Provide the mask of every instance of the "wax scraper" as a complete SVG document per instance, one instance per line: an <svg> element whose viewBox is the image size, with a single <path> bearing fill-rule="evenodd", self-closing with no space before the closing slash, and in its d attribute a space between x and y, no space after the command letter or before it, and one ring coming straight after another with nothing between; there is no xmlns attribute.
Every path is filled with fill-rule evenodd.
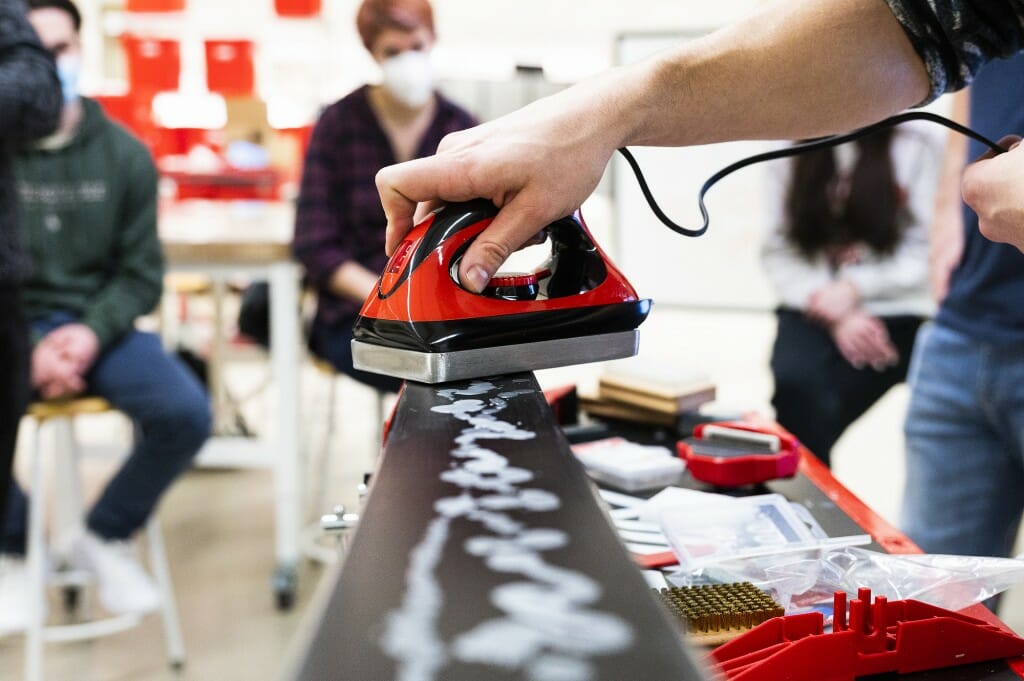
<svg viewBox="0 0 1024 681"><path fill-rule="evenodd" d="M352 351L355 368L428 384L615 359L636 355L638 344L637 326L648 316L651 301L637 297L635 290L595 243L578 212L546 226L551 256L533 272L497 274L481 294L469 291L458 282L458 263L474 239L496 217L498 210L490 201L478 200L446 205L415 226L396 249L354 324Z"/></svg>
<svg viewBox="0 0 1024 681"><path fill-rule="evenodd" d="M680 458L684 460L691 475L695 479L721 487L731 488L758 484L774 479L791 477L796 474L800 458L798 440L789 433L771 432L750 424L738 422L717 422L697 425L692 436L677 443L677 451Z"/></svg>

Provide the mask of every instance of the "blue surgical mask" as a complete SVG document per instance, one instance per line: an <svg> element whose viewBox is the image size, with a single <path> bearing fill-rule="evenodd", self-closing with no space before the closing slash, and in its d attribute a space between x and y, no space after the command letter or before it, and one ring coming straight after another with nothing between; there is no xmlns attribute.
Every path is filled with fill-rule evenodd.
<svg viewBox="0 0 1024 681"><path fill-rule="evenodd" d="M81 59L77 56L64 55L58 58L56 62L58 75L61 85L64 103L67 104L73 103L79 99L79 83L81 67Z"/></svg>

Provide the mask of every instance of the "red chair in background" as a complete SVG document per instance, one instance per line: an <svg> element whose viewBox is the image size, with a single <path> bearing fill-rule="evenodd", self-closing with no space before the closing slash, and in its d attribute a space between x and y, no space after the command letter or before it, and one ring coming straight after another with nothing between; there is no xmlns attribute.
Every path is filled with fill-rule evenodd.
<svg viewBox="0 0 1024 681"><path fill-rule="evenodd" d="M206 40L205 47L207 86L210 91L219 93L227 97L252 96L255 90L254 47L250 40Z"/></svg>
<svg viewBox="0 0 1024 681"><path fill-rule="evenodd" d="M284 17L309 17L318 15L321 10L321 0L275 0L274 5L278 15Z"/></svg>
<svg viewBox="0 0 1024 681"><path fill-rule="evenodd" d="M180 47L178 40L137 36L127 34L122 36L122 43L125 50L129 88L132 95L153 94L163 91L174 91L178 89L181 66Z"/></svg>
<svg viewBox="0 0 1024 681"><path fill-rule="evenodd" d="M185 10L186 0L126 0L125 6L125 10L129 12L138 12L142 13L153 12L180 12Z"/></svg>

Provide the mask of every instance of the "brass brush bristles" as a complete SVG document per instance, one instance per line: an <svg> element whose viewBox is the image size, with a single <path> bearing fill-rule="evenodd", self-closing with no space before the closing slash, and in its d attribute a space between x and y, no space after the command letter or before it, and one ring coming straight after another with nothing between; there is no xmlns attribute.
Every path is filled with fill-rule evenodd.
<svg viewBox="0 0 1024 681"><path fill-rule="evenodd" d="M683 625L685 633L698 636L733 631L740 632L754 627L769 619L784 615L784 610L765 593L749 582L689 587L671 587L658 590L662 601L669 610Z"/></svg>

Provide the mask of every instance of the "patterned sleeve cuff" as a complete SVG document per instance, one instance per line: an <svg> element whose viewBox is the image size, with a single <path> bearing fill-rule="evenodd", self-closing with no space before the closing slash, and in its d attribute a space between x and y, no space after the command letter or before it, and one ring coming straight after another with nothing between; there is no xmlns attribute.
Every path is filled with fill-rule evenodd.
<svg viewBox="0 0 1024 681"><path fill-rule="evenodd" d="M924 64L930 81L930 93L919 105L926 104L946 92L958 90L969 84L975 74L985 62L993 58L1006 57L1020 50L1024 31L1024 12L1021 0L994 2L990 0L885 0Z"/></svg>

